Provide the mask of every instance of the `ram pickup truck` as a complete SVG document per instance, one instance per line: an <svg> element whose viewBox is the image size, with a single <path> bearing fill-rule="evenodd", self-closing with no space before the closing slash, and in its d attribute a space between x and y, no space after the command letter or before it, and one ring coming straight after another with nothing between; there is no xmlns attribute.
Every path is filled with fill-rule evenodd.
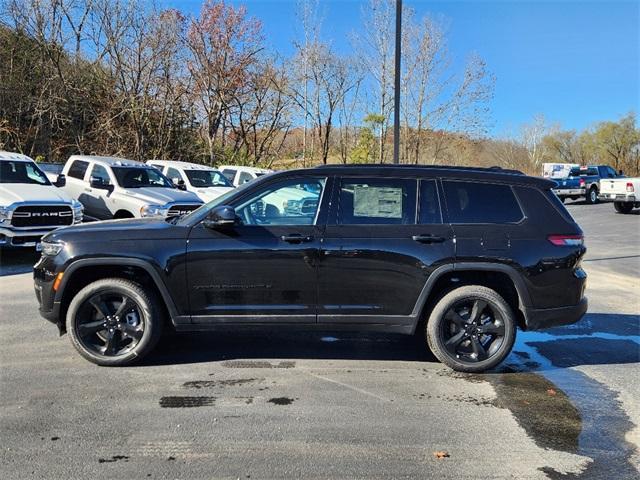
<svg viewBox="0 0 640 480"><path fill-rule="evenodd" d="M619 178L623 176L621 172L617 172L611 167L607 165L601 165L597 166L584 166L572 168L566 178L557 179L558 186L553 191L563 202L569 199L575 200L584 197L588 204L594 204L598 202L599 184L601 179Z"/></svg>
<svg viewBox="0 0 640 480"><path fill-rule="evenodd" d="M64 181L64 177L60 177L57 184L52 184L45 174L31 158L22 154L0 151L0 247L38 247L42 236L59 227L80 223L83 218L82 205L58 188Z"/></svg>
<svg viewBox="0 0 640 480"><path fill-rule="evenodd" d="M62 170L67 182L63 188L69 195L78 200L84 205L86 215L99 220L150 217L168 217L182 215L196 209L202 205L202 200L193 193L180 190L156 168L142 163L120 158L78 155L72 155Z"/></svg>
<svg viewBox="0 0 640 480"><path fill-rule="evenodd" d="M615 210L619 213L626 214L630 213L635 208L640 207L640 178L619 178L615 179L600 180L600 189L599 200L609 202L613 202Z"/></svg>

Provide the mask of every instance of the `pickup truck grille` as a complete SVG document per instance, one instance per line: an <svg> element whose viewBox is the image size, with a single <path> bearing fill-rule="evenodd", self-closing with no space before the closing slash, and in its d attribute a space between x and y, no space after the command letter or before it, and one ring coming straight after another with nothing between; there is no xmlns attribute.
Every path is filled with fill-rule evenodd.
<svg viewBox="0 0 640 480"><path fill-rule="evenodd" d="M168 211L167 216L171 216L182 215L186 214L198 208L199 208L200 205L172 205Z"/></svg>
<svg viewBox="0 0 640 480"><path fill-rule="evenodd" d="M11 219L11 225L18 228L33 227L55 227L69 225L73 224L73 212L70 206L58 205L30 205L17 207L13 213Z"/></svg>

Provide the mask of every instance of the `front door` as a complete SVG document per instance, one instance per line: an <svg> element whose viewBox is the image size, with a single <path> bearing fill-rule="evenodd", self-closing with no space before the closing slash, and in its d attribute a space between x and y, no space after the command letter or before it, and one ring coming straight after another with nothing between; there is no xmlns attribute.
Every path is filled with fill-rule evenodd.
<svg viewBox="0 0 640 480"><path fill-rule="evenodd" d="M187 271L192 319L193 323L213 323L236 322L254 323L269 322L316 322L317 290L317 264L324 219L320 212L325 210L320 204L328 202L326 178L317 176L301 176L284 180L276 180L249 190L232 204L238 217L238 225L215 230L200 224L192 229L187 248Z"/></svg>
<svg viewBox="0 0 640 480"><path fill-rule="evenodd" d="M319 270L319 299L318 322L330 324L361 323L404 326L413 325L416 319L418 298L429 276L439 265L454 262L454 246L452 228L442 221L437 181L433 179L422 180L384 177L364 178L353 177L336 182L334 207L324 235Z"/></svg>

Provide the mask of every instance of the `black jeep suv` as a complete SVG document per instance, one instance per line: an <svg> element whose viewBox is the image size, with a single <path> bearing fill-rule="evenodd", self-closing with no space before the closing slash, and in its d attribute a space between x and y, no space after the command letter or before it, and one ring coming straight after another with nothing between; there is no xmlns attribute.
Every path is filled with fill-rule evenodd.
<svg viewBox="0 0 640 480"><path fill-rule="evenodd" d="M373 330L408 334L423 333L436 358L457 371L478 372L498 365L514 346L516 328L537 329L579 321L588 308L584 294L586 275L579 265L585 252L582 232L551 190L556 183L508 170L450 167L394 166L330 166L272 174L245 185L184 216L170 219L136 219L99 222L59 229L43 238L43 255L34 268L35 286L41 314L69 335L74 346L83 357L99 365L125 366L149 353L165 328L186 331L265 326L275 329L298 327L326 330Z"/></svg>

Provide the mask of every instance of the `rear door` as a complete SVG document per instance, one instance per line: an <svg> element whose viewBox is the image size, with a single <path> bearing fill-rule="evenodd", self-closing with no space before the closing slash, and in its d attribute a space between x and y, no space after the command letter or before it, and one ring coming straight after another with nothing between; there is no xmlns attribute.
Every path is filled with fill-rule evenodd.
<svg viewBox="0 0 640 480"><path fill-rule="evenodd" d="M417 313L416 303L429 275L440 265L454 262L454 246L451 226L443 224L437 181L431 178L345 177L336 180L330 217L321 246L319 270L319 323L412 325Z"/></svg>

